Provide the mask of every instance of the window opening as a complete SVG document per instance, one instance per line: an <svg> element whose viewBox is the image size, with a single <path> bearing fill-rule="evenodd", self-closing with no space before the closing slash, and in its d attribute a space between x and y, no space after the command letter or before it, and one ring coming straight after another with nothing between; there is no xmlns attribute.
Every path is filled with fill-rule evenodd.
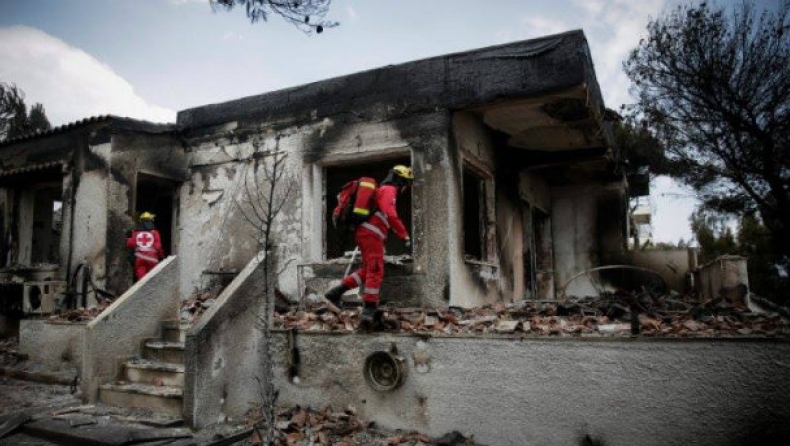
<svg viewBox="0 0 790 446"><path fill-rule="evenodd" d="M485 210L486 208L484 188L484 180L470 169L464 166L463 173L463 224L464 254L466 259L483 260L486 251L485 247L486 217Z"/></svg>
<svg viewBox="0 0 790 446"><path fill-rule="evenodd" d="M31 248L31 264L44 263L59 264L59 247L62 219L62 186L53 187L45 187L35 190L35 196L33 202L33 212Z"/></svg>
<svg viewBox="0 0 790 446"><path fill-rule="evenodd" d="M373 178L379 183L385 178L392 167L399 164L410 165L410 157L403 157L381 161L377 161L348 165L326 167L325 171L326 183L326 204L324 213L326 258L330 259L342 257L344 253L355 249L355 243L353 233L344 229L334 228L332 224L332 212L337 203L336 196L344 184L364 176ZM412 192L408 190L404 193L399 193L397 200L397 207L398 215L411 235L412 231ZM410 254L411 251L406 248L404 242L390 233L385 248L385 255L395 255Z"/></svg>

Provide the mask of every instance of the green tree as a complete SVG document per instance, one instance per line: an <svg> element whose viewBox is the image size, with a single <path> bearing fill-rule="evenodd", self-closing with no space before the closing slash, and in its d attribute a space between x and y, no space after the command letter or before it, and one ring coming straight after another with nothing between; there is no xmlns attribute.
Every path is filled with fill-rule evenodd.
<svg viewBox="0 0 790 446"><path fill-rule="evenodd" d="M648 35L631 54L623 67L633 83L638 102L630 111L633 117L640 119L665 148L663 160L658 165L669 174L694 189L706 209L740 216L758 213L764 225L773 236L774 249L782 254L786 263L790 257L790 237L785 236L790 229L790 80L790 3L786 0L775 10L756 11L753 3L744 3L727 10L710 6L706 3L679 6L648 24Z"/></svg>
<svg viewBox="0 0 790 446"><path fill-rule="evenodd" d="M739 254L748 258L748 270L751 288L753 292L781 304L787 304L790 300L787 295L787 291L790 287L790 283L783 267L781 255L774 250L771 234L756 215L745 215L741 220L738 232L738 240Z"/></svg>
<svg viewBox="0 0 790 446"><path fill-rule="evenodd" d="M331 5L331 0L209 0L213 10L221 9L230 10L237 6L245 9L247 17L253 22L261 21L266 22L271 15L278 16L288 23L309 34L314 32L320 34L327 28L338 26L339 22L329 21L325 19Z"/></svg>
<svg viewBox="0 0 790 446"><path fill-rule="evenodd" d="M700 247L699 263L706 263L722 255L739 255L739 248L732 230L728 224L728 219L720 217L716 214L699 209L693 213L690 219L692 232Z"/></svg>
<svg viewBox="0 0 790 446"><path fill-rule="evenodd" d="M37 103L31 108L29 115L24 99L24 93L15 85L0 82L0 141L15 138L40 131L50 130L51 125L46 116L43 104Z"/></svg>
<svg viewBox="0 0 790 446"><path fill-rule="evenodd" d="M786 292L790 287L790 281L785 272L782 255L773 248L772 236L770 232L755 214L746 214L739 220L737 236L734 236L727 220L715 214L707 213L703 210L698 210L691 217L691 227L700 249L700 263L706 263L722 255L738 255L746 257L751 291L781 304L790 302Z"/></svg>
<svg viewBox="0 0 790 446"><path fill-rule="evenodd" d="M43 105L39 103L35 103L31 109L28 115L28 125L33 131L46 130L50 129L51 125L46 115Z"/></svg>

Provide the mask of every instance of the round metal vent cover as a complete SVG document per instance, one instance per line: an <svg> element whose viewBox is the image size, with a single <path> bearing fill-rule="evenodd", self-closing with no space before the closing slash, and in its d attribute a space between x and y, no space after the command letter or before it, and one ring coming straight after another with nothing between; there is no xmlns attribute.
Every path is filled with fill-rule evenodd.
<svg viewBox="0 0 790 446"><path fill-rule="evenodd" d="M384 392L391 391L397 388L402 384L406 372L403 358L396 356L389 352L383 351L378 351L369 355L365 361L364 372L365 379L372 388L377 391Z"/></svg>

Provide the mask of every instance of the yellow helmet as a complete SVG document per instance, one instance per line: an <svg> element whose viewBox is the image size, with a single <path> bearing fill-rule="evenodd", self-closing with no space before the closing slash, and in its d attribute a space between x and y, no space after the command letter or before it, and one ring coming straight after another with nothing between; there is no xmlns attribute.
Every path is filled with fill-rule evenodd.
<svg viewBox="0 0 790 446"><path fill-rule="evenodd" d="M398 177L408 180L413 180L414 178L413 172L411 168L407 166L401 165L395 165L392 170Z"/></svg>
<svg viewBox="0 0 790 446"><path fill-rule="evenodd" d="M146 211L141 214L139 218L140 221L152 221L155 219L155 215L151 213Z"/></svg>

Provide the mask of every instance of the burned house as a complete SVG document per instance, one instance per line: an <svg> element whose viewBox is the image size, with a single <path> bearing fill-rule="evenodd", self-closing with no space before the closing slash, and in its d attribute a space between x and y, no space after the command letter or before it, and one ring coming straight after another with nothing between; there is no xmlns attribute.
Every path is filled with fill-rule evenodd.
<svg viewBox="0 0 790 446"><path fill-rule="evenodd" d="M365 175L381 178L395 163L413 165L417 176L412 192L400 200L399 209L415 240L413 251L390 239L386 253L402 258L398 265L389 265L383 293L386 302L423 306L469 306L528 298L550 299L570 275L623 253L626 233L626 187L603 120L603 105L582 33L568 34L383 68L277 92L181 111L176 125L156 125L112 117L94 118L3 144L0 171L3 214L3 265L57 264L58 278L65 281L82 261L91 265L94 283L117 296L132 284L125 235L142 209L155 212L169 252L181 256L181 294L191 293L211 272L238 271L251 259L257 247L238 208L258 167L275 148L288 156L282 188L293 186L292 202L285 209L274 234L279 263L290 265L279 278L281 291L296 298L306 288L320 289L343 270L331 261L354 249L352 238L328 225L335 194L346 180ZM57 230L49 230L56 218L62 221Z"/></svg>
<svg viewBox="0 0 790 446"><path fill-rule="evenodd" d="M586 40L581 30L562 34L390 66L283 90L180 111L175 124L161 125L110 116L89 119L0 144L0 266L5 266L0 297L4 302L22 302L29 285L42 278L25 275L42 269L59 292L48 292L59 304L88 305L110 294L117 297L111 306L73 335L85 399L155 408L184 416L192 425L201 426L241 416L249 407L254 380L266 360L256 323L261 307L262 263L272 262L277 293L296 303L342 277L354 248L352 238L330 224L334 197L344 183L363 175L381 178L395 163L412 165L416 178L409 193L398 200L399 212L413 238L411 249L390 236L382 295L385 305L425 308L468 307L590 294L589 283L569 280L591 267L622 262L627 250L629 183L620 170ZM475 426L477 394L462 387L461 373L483 378L516 369L533 373L510 377L523 391L554 402L552 392L573 402L585 375L567 366L578 353L595 365L592 376L609 386L608 363L619 357L617 351L594 355L599 346L578 342L558 355L546 341L522 348L510 341L425 340L406 337L313 337L305 339L303 385L282 379L287 364L276 354L277 381L284 401L300 404L352 403L385 425L440 432L459 419L486 439L513 433L496 422ZM391 396L370 391L355 371L371 348L393 348L440 366L433 375L430 366ZM155 212L168 257L143 280L133 285L131 257L124 241L141 211ZM179 301L219 285L225 288L199 321L190 325L179 322ZM275 200L282 210L271 226L270 257L263 260L255 210L249 203ZM569 386L536 387L521 378L547 372L534 369L551 357L550 372L567 377ZM572 416L620 433L585 404L557 403ZM491 407L527 404L483 385ZM162 372L159 388L131 391L116 379L150 384ZM676 351L663 347L650 352L658 363L671 363ZM19 336L42 337L54 331L27 326L24 319ZM557 425L534 412L526 426ZM463 404L454 413L446 396L456 392ZM288 338L278 335L276 349L287 350ZM167 365L134 363L139 355ZM278 165L276 189L272 190L271 167ZM351 376L346 386L337 384L337 373ZM696 349L684 347L683 358L696 358ZM716 384L706 378L699 393ZM700 380L701 369L692 367L690 374ZM451 356L471 358L468 366ZM521 444L510 437L498 444Z"/></svg>

